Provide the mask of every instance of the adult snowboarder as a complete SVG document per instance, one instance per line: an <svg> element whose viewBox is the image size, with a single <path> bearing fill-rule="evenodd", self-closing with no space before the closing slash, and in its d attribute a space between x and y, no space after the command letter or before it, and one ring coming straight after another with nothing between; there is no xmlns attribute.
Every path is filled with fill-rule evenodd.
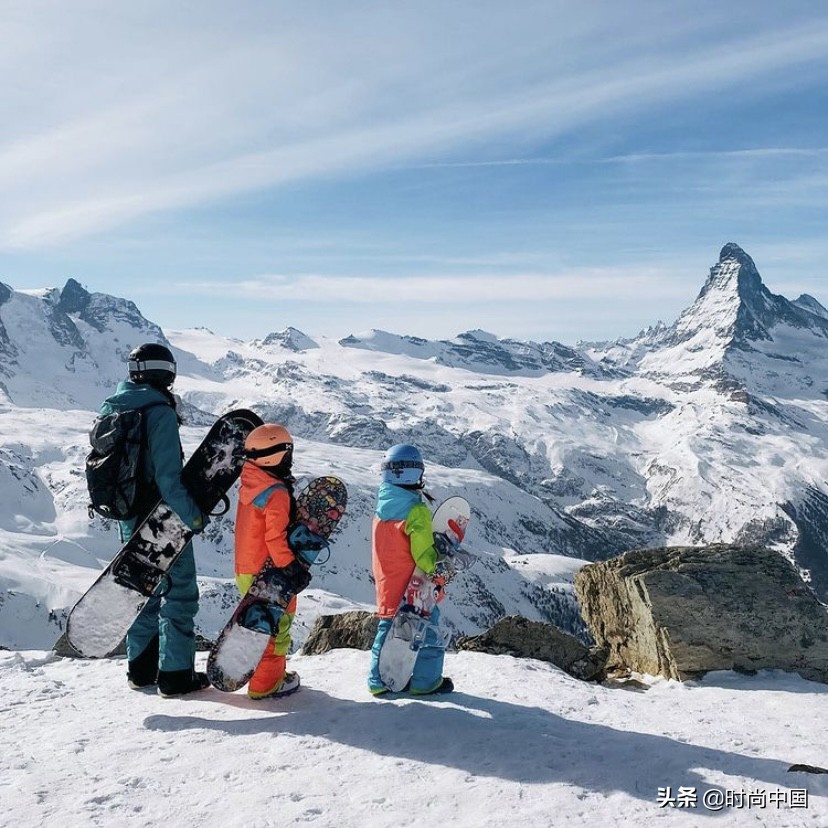
<svg viewBox="0 0 828 828"><path fill-rule="evenodd" d="M104 401L99 412L102 416L122 411L142 410L140 472L135 498L135 518L119 521L120 540L126 543L160 498L196 533L200 533L208 521L183 484L181 479L183 455L179 434L180 420L171 388L176 376L176 362L168 347L156 343L146 343L131 351L128 360L128 380L120 382L115 393ZM194 623L199 598L193 549L189 543L169 571L165 592L152 596L127 633L128 683L131 688L140 689L157 685L157 693L164 697L180 696L210 686L205 674L194 670L195 648Z"/></svg>
<svg viewBox="0 0 828 828"><path fill-rule="evenodd" d="M379 659L381 650L415 568L429 574L434 572L439 557L434 542L431 512L422 499L424 464L421 452L414 445L400 444L387 450L382 466L382 481L379 488L372 532L372 565L377 597L377 614L380 619L373 645L368 687L372 694L379 695L389 691L380 678ZM452 679L442 676L444 650L439 629L439 609L435 606L430 615L430 621L423 644L418 653L408 690L413 696L452 692Z"/></svg>
<svg viewBox="0 0 828 828"><path fill-rule="evenodd" d="M254 429L245 440L246 462L242 470L235 531L235 570L237 585L243 597L250 589L257 575L269 560L276 568L303 568L297 561L288 543L288 527L296 521L296 504L292 471L293 453L293 440L287 429L277 424L264 424ZM299 689L300 679L297 672L286 672L286 658L291 642L290 630L296 610L295 594L279 620L276 635L272 636L248 684L248 696L255 700L285 696Z"/></svg>

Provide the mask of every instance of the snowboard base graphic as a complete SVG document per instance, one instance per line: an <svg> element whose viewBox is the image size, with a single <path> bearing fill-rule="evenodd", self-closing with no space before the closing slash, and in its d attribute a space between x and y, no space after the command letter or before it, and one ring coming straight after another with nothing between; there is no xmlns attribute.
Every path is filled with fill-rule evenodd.
<svg viewBox="0 0 828 828"><path fill-rule="evenodd" d="M288 567L279 569L268 563L260 572L221 632L210 653L207 666L207 676L217 689L227 692L238 690L250 680L272 636L276 634L279 622L295 594L306 588L311 579L309 568L321 550L329 547L328 539L334 531L345 511L348 491L339 479L328 476L314 479L298 496L296 502L297 521L288 532L288 541L297 560Z"/></svg>
<svg viewBox="0 0 828 828"><path fill-rule="evenodd" d="M72 609L67 622L67 641L80 656L103 657L115 650L152 595L162 593L168 572L193 536L193 532L164 501L159 501L110 563ZM254 413L243 409L230 412L219 418L182 470L182 481L203 512L208 515L215 509L240 474L244 460L243 449L246 436L263 421Z"/></svg>

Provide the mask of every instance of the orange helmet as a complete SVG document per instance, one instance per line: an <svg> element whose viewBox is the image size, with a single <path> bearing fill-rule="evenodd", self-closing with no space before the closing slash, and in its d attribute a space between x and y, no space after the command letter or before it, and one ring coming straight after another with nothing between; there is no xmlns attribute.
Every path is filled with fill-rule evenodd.
<svg viewBox="0 0 828 828"><path fill-rule="evenodd" d="M293 450L293 440L286 428L277 424L264 424L255 428L247 437L244 444L245 454L248 460L261 467L272 467L280 465Z"/></svg>

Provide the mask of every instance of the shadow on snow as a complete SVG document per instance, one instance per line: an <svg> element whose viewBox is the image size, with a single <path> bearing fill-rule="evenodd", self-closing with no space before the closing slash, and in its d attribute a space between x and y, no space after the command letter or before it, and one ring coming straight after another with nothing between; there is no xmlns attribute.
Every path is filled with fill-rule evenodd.
<svg viewBox="0 0 828 828"><path fill-rule="evenodd" d="M720 772L780 787L797 787L786 773L789 763L694 745L669 737L614 729L606 725L568 720L539 707L527 706L458 693L428 701L399 697L361 702L333 697L321 691L303 688L301 693L266 706L242 696L224 697L231 705L263 712L279 710L275 715L230 720L188 716L154 715L143 720L149 730L173 731L195 729L222 731L231 736L263 733L313 736L383 755L457 769L470 774L529 784L562 783L601 793L617 791L654 803L658 787L695 787L698 792L718 787L704 780L704 771ZM216 702L215 696L202 695L200 700ZM716 814L699 808L695 813Z"/></svg>

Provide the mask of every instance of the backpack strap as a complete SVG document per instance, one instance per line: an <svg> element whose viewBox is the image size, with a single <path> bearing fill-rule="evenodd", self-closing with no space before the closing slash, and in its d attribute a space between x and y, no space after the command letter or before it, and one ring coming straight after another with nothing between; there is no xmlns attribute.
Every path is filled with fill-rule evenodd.
<svg viewBox="0 0 828 828"><path fill-rule="evenodd" d="M143 455L148 448L147 441L147 420L145 413L150 409L163 406L173 408L172 404L166 400L162 401L157 400L132 410L140 414L140 452L138 464L139 470L139 480L143 485L139 487L136 499L141 505L141 515L154 505L160 494L155 482L144 478L144 470Z"/></svg>
<svg viewBox="0 0 828 828"><path fill-rule="evenodd" d="M148 404L132 410L141 414L141 426L142 448L145 444L147 431L146 420L142 414L152 408L163 406L174 408L174 407L169 401L156 401L148 403Z"/></svg>
<svg viewBox="0 0 828 828"><path fill-rule="evenodd" d="M287 489L286 485L278 483L268 487L262 491L252 500L252 504L257 508L264 509L274 491L278 489Z"/></svg>

